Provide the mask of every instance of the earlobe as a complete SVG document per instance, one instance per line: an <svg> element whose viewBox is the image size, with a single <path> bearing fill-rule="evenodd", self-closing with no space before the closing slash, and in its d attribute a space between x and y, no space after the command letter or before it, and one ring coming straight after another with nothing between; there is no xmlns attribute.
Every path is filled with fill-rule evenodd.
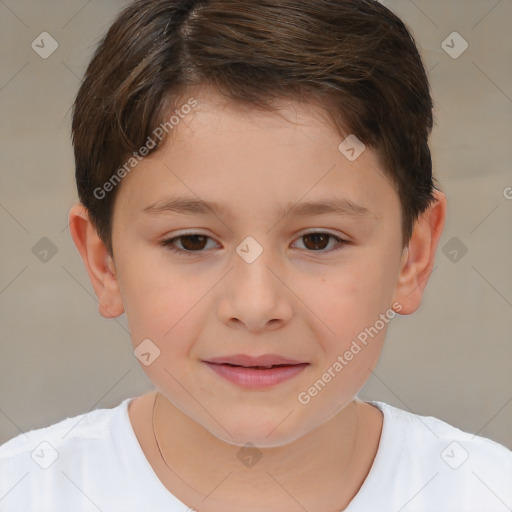
<svg viewBox="0 0 512 512"><path fill-rule="evenodd" d="M437 246L442 234L446 217L446 195L442 192L434 189L435 202L420 215L415 223L413 232L410 242L403 252L398 279L393 300L399 302L402 306L400 313L404 315L412 313L418 309L421 303L422 295L434 266Z"/></svg>
<svg viewBox="0 0 512 512"><path fill-rule="evenodd" d="M124 313L115 265L104 244L97 234L96 230L90 220L87 210L81 203L77 203L71 209L69 215L69 223L71 236L81 256L98 299L98 308L100 315L106 318L114 318Z"/></svg>

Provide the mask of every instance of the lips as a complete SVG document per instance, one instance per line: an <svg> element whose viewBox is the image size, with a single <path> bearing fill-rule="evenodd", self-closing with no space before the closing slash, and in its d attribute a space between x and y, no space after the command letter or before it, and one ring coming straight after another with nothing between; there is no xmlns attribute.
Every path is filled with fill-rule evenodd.
<svg viewBox="0 0 512 512"><path fill-rule="evenodd" d="M310 364L308 363L272 354L255 357L239 354L231 356L215 358L203 361L215 374L232 383L242 388L250 390L260 390L271 387L289 380L299 375Z"/></svg>
<svg viewBox="0 0 512 512"><path fill-rule="evenodd" d="M234 355L214 358L209 359L205 362L217 364L221 364L233 366L240 366L248 368L254 368L267 369L280 366L290 366L302 364L308 364L301 361L284 357L274 354L267 354L259 356L250 356L243 354L238 354Z"/></svg>

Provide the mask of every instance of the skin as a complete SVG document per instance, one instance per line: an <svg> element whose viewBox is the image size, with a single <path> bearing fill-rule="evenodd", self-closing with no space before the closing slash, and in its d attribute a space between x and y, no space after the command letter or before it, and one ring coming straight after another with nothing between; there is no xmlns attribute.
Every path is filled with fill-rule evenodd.
<svg viewBox="0 0 512 512"><path fill-rule="evenodd" d="M382 425L382 413L375 407L355 398L378 362L388 323L307 405L298 402L298 393L308 390L366 328L398 302L401 314L411 314L418 308L433 265L446 214L446 195L436 191L437 202L418 218L408 247L402 249L399 199L373 150L368 147L352 162L337 149L342 139L327 121L321 108L282 100L282 116L235 106L211 90L203 89L190 94L199 101L158 151L143 159L121 183L114 209L112 240L114 257L109 256L81 204L74 205L70 212L70 230L98 297L100 314L108 319L126 312L134 349L148 337L161 353L149 366L140 365L157 390L134 399L129 406L130 420L143 450L158 478L180 500L199 511L298 511L299 503L310 512L339 510L347 506L368 474L377 451ZM265 390L245 390L216 375L202 360L239 353L254 355L273 353L310 363L298 376ZM372 214L361 218L331 214L298 216L281 212L287 204L342 197L367 207ZM169 212L153 216L142 211L147 206L177 195L216 201L225 207L224 213L188 214ZM199 248L191 256L175 254L158 242L183 234L184 229L209 237L204 245L183 238L175 240L175 248ZM248 235L254 238L264 250L250 265L235 250ZM236 453L250 441L263 457L250 469L241 463ZM302 235L311 228L348 241L338 252L335 238L323 240L315 251L315 241ZM164 464L155 444L151 415L157 394L154 426L161 450L172 471Z"/></svg>

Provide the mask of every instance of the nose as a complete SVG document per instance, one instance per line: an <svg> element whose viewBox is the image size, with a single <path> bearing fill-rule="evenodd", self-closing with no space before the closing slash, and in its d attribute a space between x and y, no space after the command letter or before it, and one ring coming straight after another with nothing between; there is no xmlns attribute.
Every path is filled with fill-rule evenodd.
<svg viewBox="0 0 512 512"><path fill-rule="evenodd" d="M236 253L233 258L233 267L224 280L218 312L221 321L233 327L253 332L264 330L275 330L286 324L292 316L293 312L291 301L292 294L281 274L283 274L282 266L277 265L275 258L271 258L270 251L264 250L258 258L251 262L245 260Z"/></svg>

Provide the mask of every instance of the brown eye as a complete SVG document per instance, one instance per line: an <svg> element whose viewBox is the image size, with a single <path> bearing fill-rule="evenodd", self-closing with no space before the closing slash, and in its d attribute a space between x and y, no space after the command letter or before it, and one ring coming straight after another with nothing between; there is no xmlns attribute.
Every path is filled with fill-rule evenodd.
<svg viewBox="0 0 512 512"><path fill-rule="evenodd" d="M191 251L195 251L203 249L206 244L207 237L203 235L183 235L177 238L182 239L182 245L185 250Z"/></svg>
<svg viewBox="0 0 512 512"><path fill-rule="evenodd" d="M302 235L299 239L303 241L305 248L308 252L313 252L326 253L336 251L342 249L348 242L332 234L321 232L310 232ZM331 249L328 249L331 238L337 243L331 245Z"/></svg>
<svg viewBox="0 0 512 512"><path fill-rule="evenodd" d="M174 237L160 242L160 245L165 247L174 252L186 255L194 255L194 253L202 253L205 248L210 237L200 234L187 234ZM177 245L177 241L180 241L182 248Z"/></svg>
<svg viewBox="0 0 512 512"><path fill-rule="evenodd" d="M305 245L308 249L315 250L321 250L328 246L329 239L332 236L322 233L313 233L311 234L303 235L303 239L311 241L309 243L305 243Z"/></svg>

